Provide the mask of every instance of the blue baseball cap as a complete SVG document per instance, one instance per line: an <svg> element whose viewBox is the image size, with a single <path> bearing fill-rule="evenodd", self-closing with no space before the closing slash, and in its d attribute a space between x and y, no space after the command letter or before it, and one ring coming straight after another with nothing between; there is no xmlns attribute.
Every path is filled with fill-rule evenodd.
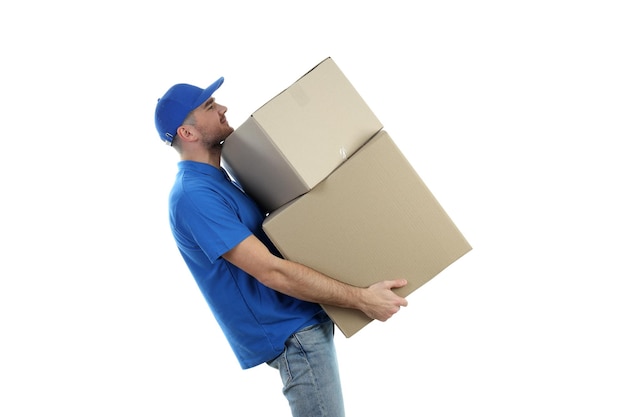
<svg viewBox="0 0 626 417"><path fill-rule="evenodd" d="M171 145L177 129L183 122L189 113L210 98L214 93L223 83L225 77L221 77L208 87L204 89L188 84L177 84L171 87L157 102L155 113L155 125L160 137L166 144Z"/></svg>

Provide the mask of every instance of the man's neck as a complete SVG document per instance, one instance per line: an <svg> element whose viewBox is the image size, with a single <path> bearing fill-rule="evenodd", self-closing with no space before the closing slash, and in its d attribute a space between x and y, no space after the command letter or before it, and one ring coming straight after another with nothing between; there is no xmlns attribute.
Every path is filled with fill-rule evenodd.
<svg viewBox="0 0 626 417"><path fill-rule="evenodd" d="M184 153L181 156L181 160L185 160L208 164L221 169L221 149L219 152L205 153L200 154L196 153L192 154Z"/></svg>

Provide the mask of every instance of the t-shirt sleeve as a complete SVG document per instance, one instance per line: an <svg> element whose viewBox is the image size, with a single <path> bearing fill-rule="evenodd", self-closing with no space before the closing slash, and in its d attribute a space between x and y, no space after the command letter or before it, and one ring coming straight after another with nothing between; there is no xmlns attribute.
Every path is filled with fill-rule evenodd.
<svg viewBox="0 0 626 417"><path fill-rule="evenodd" d="M219 258L253 233L241 220L236 210L232 205L216 192L205 192L207 193L196 194L185 203L184 219L180 219L191 236L200 249L204 252L211 262L215 262Z"/></svg>

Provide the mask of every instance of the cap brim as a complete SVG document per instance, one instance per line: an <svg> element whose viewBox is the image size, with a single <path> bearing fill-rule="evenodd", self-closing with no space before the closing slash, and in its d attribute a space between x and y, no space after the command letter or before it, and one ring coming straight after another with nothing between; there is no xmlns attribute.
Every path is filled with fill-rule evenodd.
<svg viewBox="0 0 626 417"><path fill-rule="evenodd" d="M199 106L211 97L217 89L221 86L224 81L224 77L221 77L213 83L208 87L199 95L194 104L194 109Z"/></svg>

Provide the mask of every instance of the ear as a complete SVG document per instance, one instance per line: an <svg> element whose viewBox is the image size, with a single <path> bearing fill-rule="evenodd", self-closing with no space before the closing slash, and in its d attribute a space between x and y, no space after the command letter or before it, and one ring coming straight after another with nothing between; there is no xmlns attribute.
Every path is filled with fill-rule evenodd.
<svg viewBox="0 0 626 417"><path fill-rule="evenodd" d="M194 134L192 130L192 126L188 125L182 125L177 128L177 133L180 138L185 141L190 141L194 139Z"/></svg>

